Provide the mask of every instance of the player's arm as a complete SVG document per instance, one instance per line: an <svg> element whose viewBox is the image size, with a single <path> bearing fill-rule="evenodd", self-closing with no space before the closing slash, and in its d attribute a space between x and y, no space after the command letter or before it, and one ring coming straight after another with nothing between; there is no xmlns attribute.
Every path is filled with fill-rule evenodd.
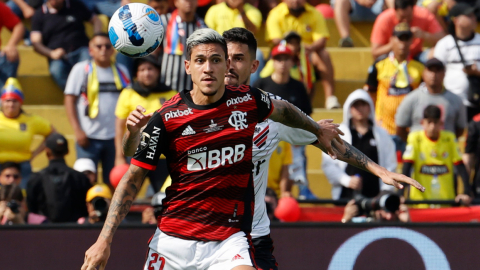
<svg viewBox="0 0 480 270"><path fill-rule="evenodd" d="M331 123L322 127L309 117L293 105L282 100L271 99L273 106L273 110L270 116L272 120L294 128L304 129L316 135L320 143L325 146L326 151L332 158L336 158L336 152L332 148L332 142L336 140L338 144L343 145L343 140L339 136L339 134L344 135L338 128L339 125Z"/></svg>
<svg viewBox="0 0 480 270"><path fill-rule="evenodd" d="M338 142L334 140L330 143L338 159L371 173L382 179L385 184L392 185L399 189L403 189L403 185L398 182L412 185L421 191L425 191L425 188L413 179L402 174L395 173L390 171L374 162L364 154L353 146L346 142L342 144L338 143ZM318 148L325 152L326 152L326 148L321 143L314 145Z"/></svg>
<svg viewBox="0 0 480 270"><path fill-rule="evenodd" d="M137 166L132 164L121 180L115 191L103 228L95 244L89 248L85 254L85 259L81 270L94 269L97 267L100 269L104 269L110 254L110 247L115 233L119 225L129 211L131 205L145 177L149 170Z"/></svg>

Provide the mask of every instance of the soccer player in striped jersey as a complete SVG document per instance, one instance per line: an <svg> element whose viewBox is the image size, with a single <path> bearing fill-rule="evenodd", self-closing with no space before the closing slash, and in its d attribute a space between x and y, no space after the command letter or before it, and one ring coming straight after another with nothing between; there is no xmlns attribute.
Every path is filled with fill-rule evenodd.
<svg viewBox="0 0 480 270"><path fill-rule="evenodd" d="M130 135L125 148L129 149L128 144L138 145L129 169L117 187L103 228L97 241L86 253L82 270L104 269L109 256L114 233L127 213L148 171L154 170L161 153L166 156L173 184L166 190L166 198L162 201L163 209L158 220L158 227L150 242L145 269L168 270L180 269L245 270L256 268L253 256L250 234L253 220L254 200L252 149L255 125L269 118L290 126L307 130L318 135L317 140L327 147L330 154L334 155L332 140L341 141L333 124L329 132L286 101L272 99L264 92L246 85L238 86L225 86L224 79L229 63L225 39L212 29L201 29L194 32L187 41L185 68L192 78L194 89L181 91L154 113L142 133L139 126L127 126Z"/></svg>
<svg viewBox="0 0 480 270"><path fill-rule="evenodd" d="M277 263L272 253L273 249L273 243L269 235L270 231L269 227L270 223L266 211L264 199L267 183L267 178L269 159L280 141L284 141L298 145L305 145L317 142L317 137L311 133L302 129L292 128L274 121L268 119L256 125L253 138L252 161L254 165L253 172L255 199L255 208L251 234L255 251L254 259L258 269L277 269ZM258 65L255 59L256 42L252 33L242 28L234 28L223 33L227 44L230 63L225 80L225 84L236 86L249 84L250 74L255 72ZM400 187L396 181L407 182L415 182L414 180L402 175L391 173L373 162L355 148L344 142L345 146L338 143L333 144L336 156L342 160L362 168L382 177L385 182ZM137 111L131 112L127 125L133 125L144 126L150 115L145 116L141 113L143 108L139 107ZM331 120L321 120L319 125L331 128ZM134 147L127 148L124 146L125 153L135 151ZM277 96L269 94L270 99L282 99ZM325 149L320 143L315 146L325 151ZM418 189L422 187L415 184Z"/></svg>

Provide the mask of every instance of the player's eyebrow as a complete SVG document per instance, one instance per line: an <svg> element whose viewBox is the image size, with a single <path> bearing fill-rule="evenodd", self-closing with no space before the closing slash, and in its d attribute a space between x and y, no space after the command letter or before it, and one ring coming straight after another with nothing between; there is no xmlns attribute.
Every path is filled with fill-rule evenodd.
<svg viewBox="0 0 480 270"><path fill-rule="evenodd" d="M237 57L244 56L246 55L243 53L236 53L238 54L233 54L233 57Z"/></svg>

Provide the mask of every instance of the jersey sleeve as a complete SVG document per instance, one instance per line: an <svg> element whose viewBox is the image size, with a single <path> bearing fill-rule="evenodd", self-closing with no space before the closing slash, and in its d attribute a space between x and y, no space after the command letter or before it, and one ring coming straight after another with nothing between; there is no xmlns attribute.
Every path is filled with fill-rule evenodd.
<svg viewBox="0 0 480 270"><path fill-rule="evenodd" d="M252 94L255 98L257 106L258 114L258 121L259 123L264 121L265 120L270 116L273 111L273 104L268 94L262 90L255 88L251 87L251 92Z"/></svg>
<svg viewBox="0 0 480 270"><path fill-rule="evenodd" d="M318 13L315 9L316 17L315 15L316 21L313 25L313 32L312 34L313 38L313 42L314 42L322 38L326 38L328 39L330 37L327 25L326 26L326 22L323 16L319 11Z"/></svg>
<svg viewBox="0 0 480 270"><path fill-rule="evenodd" d="M166 130L160 113L156 112L152 117L143 131L141 135L141 140L133 157L131 163L139 167L149 170L155 170L159 159L161 154L164 153L167 144L166 141Z"/></svg>
<svg viewBox="0 0 480 270"><path fill-rule="evenodd" d="M416 133L410 133L410 135L408 136L406 149L404 153L402 159L403 157L404 162L410 163L414 163L416 158L417 152L416 154L417 151L415 143L416 139Z"/></svg>

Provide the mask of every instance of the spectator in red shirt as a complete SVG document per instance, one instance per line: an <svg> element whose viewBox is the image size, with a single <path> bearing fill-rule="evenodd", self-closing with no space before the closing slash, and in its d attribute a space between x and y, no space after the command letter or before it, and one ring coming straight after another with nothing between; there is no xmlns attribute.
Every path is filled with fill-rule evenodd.
<svg viewBox="0 0 480 270"><path fill-rule="evenodd" d="M384 54L389 53L392 49L392 43L391 38L395 25L401 22L405 22L409 24L414 35L414 39L410 47L410 57L425 63L428 55L428 50L422 52L422 49L424 41L434 46L445 34L442 28L436 19L434 15L424 8L415 5L415 1L411 0L395 0L395 8L386 10L378 16L374 24L371 35L371 50L372 54L375 59Z"/></svg>
<svg viewBox="0 0 480 270"><path fill-rule="evenodd" d="M11 37L5 46L1 48L0 55L0 88L2 88L6 81L10 77L16 77L17 73L17 69L19 64L19 59L18 52L16 46L23 37L24 31L24 27L22 23L16 15L2 2L0 2L0 28L5 27L9 29L12 33ZM1 39L0 42L1 45Z"/></svg>

